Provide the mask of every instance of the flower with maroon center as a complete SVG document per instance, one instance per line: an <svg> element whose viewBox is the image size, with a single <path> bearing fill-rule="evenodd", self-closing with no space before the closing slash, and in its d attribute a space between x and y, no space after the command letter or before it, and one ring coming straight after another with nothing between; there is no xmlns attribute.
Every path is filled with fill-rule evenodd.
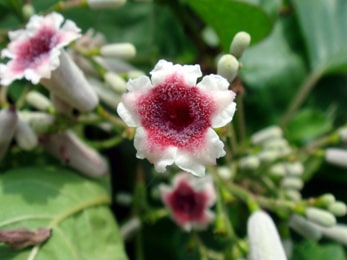
<svg viewBox="0 0 347 260"><path fill-rule="evenodd" d="M146 158L153 163L158 172L164 172L168 165L175 164L180 168L195 175L202 176L205 172L205 165L214 165L217 158L225 155L224 146L216 133L212 128L221 127L230 122L234 114L236 105L233 101L235 97L235 92L228 90L229 83L222 77L218 75L207 75L196 85L197 78L202 75L199 65L176 65L161 59L151 72L151 81L146 75L129 81L127 85L129 92L123 95L123 100L118 106L117 111L121 118L131 127L137 127L134 142L138 158Z"/></svg>
<svg viewBox="0 0 347 260"><path fill-rule="evenodd" d="M74 40L80 37L80 30L73 21L66 20L62 27L64 19L59 13L52 13L44 17L37 15L33 15L24 29L9 32L10 43L7 48L2 50L1 56L11 59L6 65L0 64L0 72L1 84L8 85L17 79L25 78L35 84L39 82L41 78L50 78L51 72L57 68L60 64L59 60L60 50Z"/></svg>
<svg viewBox="0 0 347 260"><path fill-rule="evenodd" d="M204 229L211 223L215 216L213 212L209 208L215 204L216 196L211 176L206 176L199 178L193 176L186 173L182 173L176 175L173 181L173 186L171 187L162 184L160 187L161 197L163 202L169 209L175 222L185 230L189 231L192 229Z"/></svg>

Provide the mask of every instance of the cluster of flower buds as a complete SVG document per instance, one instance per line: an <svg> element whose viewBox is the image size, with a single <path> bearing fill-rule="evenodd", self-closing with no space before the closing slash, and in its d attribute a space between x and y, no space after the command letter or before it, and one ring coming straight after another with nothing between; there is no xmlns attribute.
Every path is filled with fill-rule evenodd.
<svg viewBox="0 0 347 260"><path fill-rule="evenodd" d="M273 162L290 154L292 150L288 143L288 141L283 137L283 133L280 127L276 126L271 126L254 133L251 137L251 143L261 149L250 155L243 157L239 160L239 165L240 169L247 170L257 170L262 163L267 164L273 163Z"/></svg>
<svg viewBox="0 0 347 260"><path fill-rule="evenodd" d="M250 43L251 39L250 35L246 32L238 32L234 37L231 43L230 48L230 52L229 54L225 54L220 57L217 64L217 73L227 79L230 84L233 80L234 80L237 75L240 65L239 61L238 59L242 56L243 52L247 49Z"/></svg>
<svg viewBox="0 0 347 260"><path fill-rule="evenodd" d="M347 208L345 202L337 201L332 194L324 194L314 200L313 205L306 208L304 215L293 214L290 218L289 225L293 230L304 237L308 239L317 240L321 239L323 235L347 244L347 229L342 228L341 224L336 224L336 217L341 217L347 215ZM343 241L343 235L345 238Z"/></svg>

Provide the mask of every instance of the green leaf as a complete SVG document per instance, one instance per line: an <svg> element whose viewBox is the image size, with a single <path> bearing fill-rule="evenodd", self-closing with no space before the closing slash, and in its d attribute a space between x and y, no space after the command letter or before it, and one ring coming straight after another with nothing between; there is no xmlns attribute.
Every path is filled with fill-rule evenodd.
<svg viewBox="0 0 347 260"><path fill-rule="evenodd" d="M252 37L252 42L253 44L258 42L268 35L272 28L272 22L270 18L260 7L246 3L228 0L219 0L217 5L215 0L185 0L186 3L195 10L202 20L212 27L216 32L220 39L224 51L229 51L229 47L232 39L237 32L242 31L247 31Z"/></svg>
<svg viewBox="0 0 347 260"><path fill-rule="evenodd" d="M316 242L307 240L299 244L294 248L294 252L291 258L291 259L296 260L325 260L329 259L338 260L345 260L346 258L344 251L343 246L336 244L320 245Z"/></svg>
<svg viewBox="0 0 347 260"><path fill-rule="evenodd" d="M347 72L347 66L347 2L344 0L292 0L295 8L305 41L310 60L311 69L322 73L342 71Z"/></svg>
<svg viewBox="0 0 347 260"><path fill-rule="evenodd" d="M282 1L283 0L241 0L242 2L246 2L258 5L266 11L271 17L276 18L278 15L281 7Z"/></svg>
<svg viewBox="0 0 347 260"><path fill-rule="evenodd" d="M332 116L329 116L325 113L317 110L309 109L304 109L306 110L299 111L296 115L288 125L286 131L286 135L288 139L294 142L304 142L310 140L331 130L333 125L333 120Z"/></svg>
<svg viewBox="0 0 347 260"><path fill-rule="evenodd" d="M2 208L0 216L0 229L7 229L22 227L26 227L30 229L35 229L39 227L52 227L52 237L43 245L21 251L15 251L3 245L0 245L0 259L13 259L17 260L28 259L44 260L49 259L127 259L117 225L111 212L107 206L110 202L108 190L102 180L91 180L84 178L69 170L54 168L25 168L8 171L0 176L0 204Z"/></svg>

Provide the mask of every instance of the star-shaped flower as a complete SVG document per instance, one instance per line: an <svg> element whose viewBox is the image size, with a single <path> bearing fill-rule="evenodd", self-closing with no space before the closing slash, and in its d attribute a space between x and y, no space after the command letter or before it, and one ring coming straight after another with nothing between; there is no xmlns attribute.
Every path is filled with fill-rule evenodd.
<svg viewBox="0 0 347 260"><path fill-rule="evenodd" d="M209 208L214 205L216 198L215 190L213 184L211 176L206 176L199 178L193 176L186 173L182 173L175 176L172 187L164 185L160 186L161 197L163 202L170 210L174 221L185 230L189 231L192 229L203 229L207 227L215 217L214 213Z"/></svg>
<svg viewBox="0 0 347 260"><path fill-rule="evenodd" d="M205 172L205 165L214 165L217 158L225 155L224 146L216 133L212 128L222 127L231 121L235 111L236 105L233 101L235 97L235 92L228 90L229 82L219 75L207 75L196 85L197 78L202 75L199 65L176 65L161 59L151 72L151 80L145 75L128 82L127 87L129 92L123 95L123 100L118 106L117 111L121 118L131 127L137 127L134 142L138 158L146 158L155 165L155 169L159 172L164 172L168 165L176 164L180 168L195 175L202 176Z"/></svg>

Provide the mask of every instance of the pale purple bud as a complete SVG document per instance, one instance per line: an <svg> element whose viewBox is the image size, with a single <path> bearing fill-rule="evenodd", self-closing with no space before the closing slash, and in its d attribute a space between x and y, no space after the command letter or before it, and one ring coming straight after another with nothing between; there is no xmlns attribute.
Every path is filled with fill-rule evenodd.
<svg viewBox="0 0 347 260"><path fill-rule="evenodd" d="M43 147L50 153L64 163L76 169L82 173L88 176L93 177L98 177L107 174L109 171L108 166L106 162L97 151L83 143L74 133L69 131L69 132L46 135L42 136L40 142Z"/></svg>
<svg viewBox="0 0 347 260"><path fill-rule="evenodd" d="M11 107L4 109L0 110L0 160L4 157L7 151L15 132L17 124L18 118L15 107L11 105Z"/></svg>
<svg viewBox="0 0 347 260"><path fill-rule="evenodd" d="M44 78L41 79L41 83L51 91L51 93L80 111L85 112L93 110L98 104L98 98L95 92L91 86L90 86L82 72L73 61L70 57L65 51L61 51L59 58L60 64L58 68L52 72L50 79Z"/></svg>
<svg viewBox="0 0 347 260"><path fill-rule="evenodd" d="M257 211L252 214L248 220L247 230L249 241L250 251L248 260L286 260L287 258L279 235L275 225L273 221L269 215L263 211Z"/></svg>
<svg viewBox="0 0 347 260"><path fill-rule="evenodd" d="M30 125L20 117L19 118L15 134L15 139L17 144L21 149L26 150L28 151L33 149L37 146L38 142L38 139L36 134Z"/></svg>

